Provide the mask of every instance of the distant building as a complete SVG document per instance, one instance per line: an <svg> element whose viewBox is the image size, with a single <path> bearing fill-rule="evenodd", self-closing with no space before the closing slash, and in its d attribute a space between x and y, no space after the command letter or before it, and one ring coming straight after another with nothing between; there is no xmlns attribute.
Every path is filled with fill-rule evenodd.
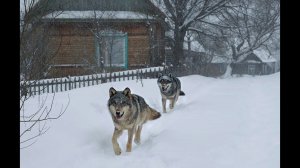
<svg viewBox="0 0 300 168"><path fill-rule="evenodd" d="M240 58L237 62L232 64L232 73L235 74L239 74L258 75L264 75L271 74L276 72L276 68L277 60L273 57L263 50L254 50L253 52L243 57L240 57Z"/></svg>

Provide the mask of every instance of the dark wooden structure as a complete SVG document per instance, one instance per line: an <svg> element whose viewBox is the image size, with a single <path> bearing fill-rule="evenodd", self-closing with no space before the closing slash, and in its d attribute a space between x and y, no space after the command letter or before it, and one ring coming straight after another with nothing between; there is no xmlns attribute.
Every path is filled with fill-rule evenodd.
<svg viewBox="0 0 300 168"><path fill-rule="evenodd" d="M235 63L232 63L232 74L236 74L243 75L241 74L256 75L265 75L275 73L275 68L276 60L271 56L266 57L268 58L263 58L263 56L261 55L256 54L252 52L252 53L249 54L244 58L240 61Z"/></svg>

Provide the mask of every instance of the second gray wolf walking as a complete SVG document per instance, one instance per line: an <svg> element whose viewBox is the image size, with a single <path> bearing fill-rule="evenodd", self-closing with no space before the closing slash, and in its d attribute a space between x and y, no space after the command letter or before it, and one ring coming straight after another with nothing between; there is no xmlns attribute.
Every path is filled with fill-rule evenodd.
<svg viewBox="0 0 300 168"><path fill-rule="evenodd" d="M164 114L166 111L166 101L167 99L170 100L169 108L172 109L173 109L177 101L179 96L185 95L186 94L182 91L181 90L181 83L179 79L171 74L172 73L166 74L159 73L157 83L160 89L160 91L162 98L162 104Z"/></svg>
<svg viewBox="0 0 300 168"><path fill-rule="evenodd" d="M112 118L115 127L114 132L112 137L112 141L113 149L116 155L121 155L121 149L117 141L120 136L124 130L128 130L128 139L126 147L126 152L131 152L132 146L132 140L135 133L134 141L136 144L140 144L140 140L141 132L143 124L150 120L155 120L161 116L161 114L149 106L142 97L131 93L130 89L126 88L122 91L116 91L112 86L109 90L109 95L110 97L108 101L108 108Z"/></svg>

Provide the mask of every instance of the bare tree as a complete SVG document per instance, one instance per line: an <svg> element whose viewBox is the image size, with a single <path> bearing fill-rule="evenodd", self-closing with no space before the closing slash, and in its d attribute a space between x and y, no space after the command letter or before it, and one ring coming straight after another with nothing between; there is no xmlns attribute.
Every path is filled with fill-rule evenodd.
<svg viewBox="0 0 300 168"><path fill-rule="evenodd" d="M62 109L56 117L51 116L53 102L55 96L52 97L52 102L49 106L45 103L47 99L42 100L42 103L38 104L39 108L35 111L25 110L25 107L28 101L33 96L29 94L28 89L31 85L46 77L49 70L49 66L54 56L56 55L60 45L55 48L53 48L50 38L49 30L45 22L42 21L44 14L48 13L51 11L46 7L50 1L46 0L41 1L37 0L21 0L20 21L20 125L21 123L20 140L21 148L29 146L34 143L36 138L45 133L49 129L46 125L46 121L59 118L65 111L66 107ZM33 130L37 130L38 131L33 133Z"/></svg>
<svg viewBox="0 0 300 168"><path fill-rule="evenodd" d="M173 32L173 48L174 62L177 66L181 62L183 54L183 48L184 38L187 32L195 23L200 22L207 17L225 7L225 5L231 0L149 0L165 14L168 25Z"/></svg>
<svg viewBox="0 0 300 168"><path fill-rule="evenodd" d="M203 48L226 57L229 62L240 62L243 58L254 50L260 48L266 48L270 53L274 50L275 44L278 44L279 40L278 41L280 22L280 3L276 0L257 1L237 0L233 0L223 8L215 12L201 21L196 23L189 29L197 33L197 40L202 44ZM231 69L231 65L226 68Z"/></svg>
<svg viewBox="0 0 300 168"><path fill-rule="evenodd" d="M219 25L213 25L223 29L219 29L222 35L230 47L232 52L232 58L234 62L238 62L241 58L256 49L263 47L269 50L269 42L272 38L279 31L280 23L280 5L279 1L275 0L255 1L237 0L235 2L235 6L222 10L217 17L220 19Z"/></svg>

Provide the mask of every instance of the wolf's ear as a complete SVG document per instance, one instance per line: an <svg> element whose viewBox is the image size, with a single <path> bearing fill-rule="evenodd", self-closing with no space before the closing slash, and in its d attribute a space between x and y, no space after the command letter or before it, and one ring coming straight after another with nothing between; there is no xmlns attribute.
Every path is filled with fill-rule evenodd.
<svg viewBox="0 0 300 168"><path fill-rule="evenodd" d="M168 75L169 77L173 77L173 76L170 72Z"/></svg>
<svg viewBox="0 0 300 168"><path fill-rule="evenodd" d="M124 95L130 98L131 98L131 92L129 88L127 87L126 87L123 92Z"/></svg>
<svg viewBox="0 0 300 168"><path fill-rule="evenodd" d="M116 94L117 91L112 87L109 89L109 96L111 97Z"/></svg>
<svg viewBox="0 0 300 168"><path fill-rule="evenodd" d="M162 73L158 73L158 78L162 76Z"/></svg>

